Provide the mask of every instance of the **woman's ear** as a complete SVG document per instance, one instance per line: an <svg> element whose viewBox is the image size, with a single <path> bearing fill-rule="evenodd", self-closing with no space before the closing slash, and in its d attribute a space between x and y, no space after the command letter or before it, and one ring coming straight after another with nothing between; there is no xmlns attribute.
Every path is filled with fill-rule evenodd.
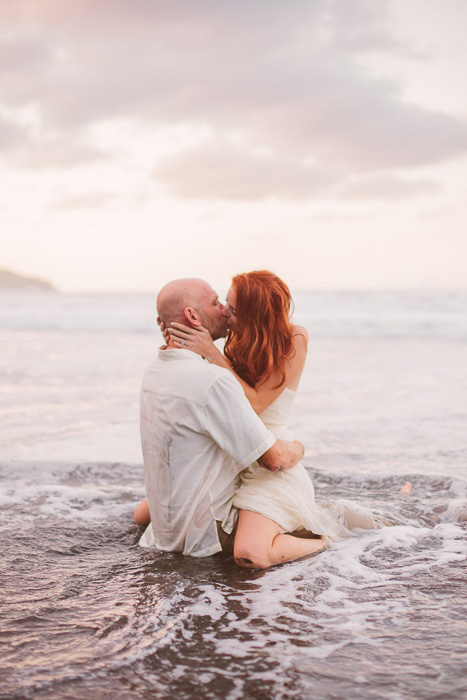
<svg viewBox="0 0 467 700"><path fill-rule="evenodd" d="M197 311L192 307L186 307L184 310L184 314L189 324L193 327L198 327L202 325L201 320Z"/></svg>

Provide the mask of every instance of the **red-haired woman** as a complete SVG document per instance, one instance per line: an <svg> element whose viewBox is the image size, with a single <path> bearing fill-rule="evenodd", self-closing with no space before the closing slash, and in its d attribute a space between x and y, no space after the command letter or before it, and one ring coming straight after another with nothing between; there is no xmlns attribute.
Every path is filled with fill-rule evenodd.
<svg viewBox="0 0 467 700"><path fill-rule="evenodd" d="M277 438L291 440L286 424L305 363L308 337L305 329L290 322L291 295L286 284L270 271L256 271L235 276L228 294L225 312L228 317L229 332L223 355L215 346L208 331L202 327L190 329L174 322L168 329L175 343L200 354L209 361L232 371L241 384L253 408ZM323 550L326 543L349 535L353 528L374 529L385 524L366 511L341 504L316 503L313 484L302 463L281 472L270 472L256 462L241 473L241 482L233 503L240 510L234 548L234 558L239 565L251 568L263 568Z"/></svg>

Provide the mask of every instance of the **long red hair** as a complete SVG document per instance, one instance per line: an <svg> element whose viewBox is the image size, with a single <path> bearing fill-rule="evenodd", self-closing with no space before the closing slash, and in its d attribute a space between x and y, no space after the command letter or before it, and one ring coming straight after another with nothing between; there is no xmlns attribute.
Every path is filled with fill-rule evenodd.
<svg viewBox="0 0 467 700"><path fill-rule="evenodd" d="M265 382L270 378L274 371L278 371L281 377L280 386L284 383L286 375L285 370L286 360L294 353L294 346L290 318L292 299L287 285L271 271L261 270L237 275L232 280L232 285L236 295L236 307L237 329L229 332L224 352L231 364L234 371L251 386Z"/></svg>

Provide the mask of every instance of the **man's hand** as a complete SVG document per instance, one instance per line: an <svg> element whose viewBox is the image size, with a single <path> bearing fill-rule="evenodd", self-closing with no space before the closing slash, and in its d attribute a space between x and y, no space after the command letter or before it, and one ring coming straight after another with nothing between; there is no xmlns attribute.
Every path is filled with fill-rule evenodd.
<svg viewBox="0 0 467 700"><path fill-rule="evenodd" d="M290 442L277 439L273 446L262 455L257 461L263 467L273 472L280 471L293 467L302 459L304 452L304 447L302 443L298 441Z"/></svg>

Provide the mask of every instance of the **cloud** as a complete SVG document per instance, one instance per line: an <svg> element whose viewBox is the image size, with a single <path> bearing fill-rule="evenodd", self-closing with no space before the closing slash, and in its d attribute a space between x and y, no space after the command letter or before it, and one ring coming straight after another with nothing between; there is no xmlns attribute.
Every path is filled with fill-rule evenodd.
<svg viewBox="0 0 467 700"><path fill-rule="evenodd" d="M223 150L199 148L165 161L157 170L157 175L182 196L265 197L304 197L320 188L320 180L344 179L351 173L368 173L413 168L443 162L467 151L467 124L459 118L402 101L399 84L372 76L360 59L370 52L407 58L412 48L398 37L393 26L388 2L381 1L376 8L371 0L287 3L280 0L238 0L229 4L214 0L166 2L161 0L82 0L78 3L71 0L5 0L0 9L10 28L1 37L3 100L12 109L36 104L39 117L37 136L44 139L43 153L54 145L46 139L51 133L60 141L72 137L76 142L90 126L114 119L132 119L153 130L173 124L205 125L219 142L232 130L242 134L244 141L271 154L270 162L252 155L250 150L224 150L225 164L219 162ZM303 165L306 159L315 163L313 171ZM188 175L199 177L197 182L188 182Z"/></svg>
<svg viewBox="0 0 467 700"><path fill-rule="evenodd" d="M107 158L109 154L93 146L81 143L73 140L47 138L39 139L35 138L21 144L21 148L17 148L12 160L15 165L21 168L35 169L40 170L51 168L72 168Z"/></svg>
<svg viewBox="0 0 467 700"><path fill-rule="evenodd" d="M244 200L257 200L272 197L279 199L308 199L334 182L333 176L326 176L315 167L310 167L293 160L282 159L263 153L257 153L227 143L211 142L202 147L183 152L165 159L157 167L154 172L154 177L167 184L179 197L188 199L201 198Z"/></svg>
<svg viewBox="0 0 467 700"><path fill-rule="evenodd" d="M341 196L350 199L358 199L405 200L420 196L432 196L440 192L442 188L439 183L429 180L420 180L409 181L402 178L391 175L376 175L376 176L357 180L349 183L344 186L341 191Z"/></svg>
<svg viewBox="0 0 467 700"><path fill-rule="evenodd" d="M22 144L27 136L27 130L10 119L4 118L0 115L0 152L6 153L16 148L17 146Z"/></svg>
<svg viewBox="0 0 467 700"><path fill-rule="evenodd" d="M155 178L169 187L170 191L182 199L216 199L250 201L272 198L298 201L326 197L335 199L364 200L378 199L383 200L406 200L425 195L434 195L442 189L440 184L432 180L409 180L387 173L348 178L345 174L332 172L294 159L281 159L270 153L259 152L225 141L211 140L202 147L184 151L162 160L153 172Z"/></svg>
<svg viewBox="0 0 467 700"><path fill-rule="evenodd" d="M81 195L64 197L53 202L50 206L50 210L88 209L98 209L102 208L112 201L116 199L116 195L103 192L89 192Z"/></svg>

